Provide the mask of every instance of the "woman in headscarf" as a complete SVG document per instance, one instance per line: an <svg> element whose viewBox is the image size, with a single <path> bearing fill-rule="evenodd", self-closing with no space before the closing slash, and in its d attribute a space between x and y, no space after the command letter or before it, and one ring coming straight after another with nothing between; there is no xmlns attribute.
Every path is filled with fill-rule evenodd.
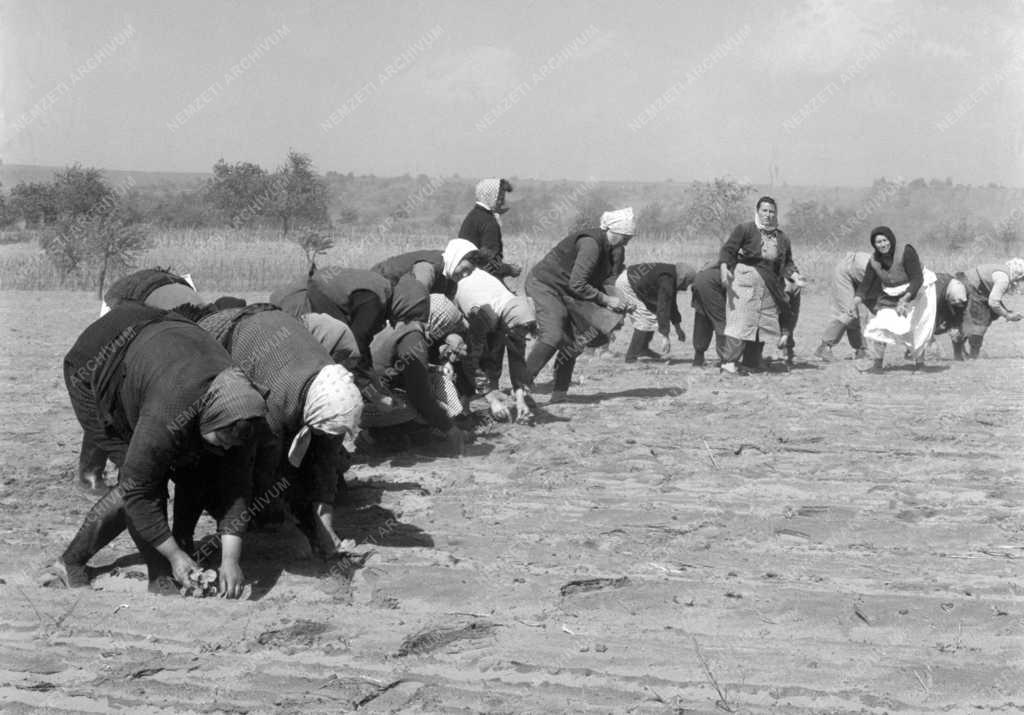
<svg viewBox="0 0 1024 715"><path fill-rule="evenodd" d="M500 279L519 276L522 270L518 265L505 263L500 216L508 211L506 200L507 194L513 191L512 185L504 178L488 178L479 182L475 189L476 203L465 218L459 230L458 237L469 241L480 250L483 258L482 267L489 273Z"/></svg>
<svg viewBox="0 0 1024 715"><path fill-rule="evenodd" d="M633 309L629 316L635 330L625 356L625 362L632 363L639 357L658 359L667 356L671 345L669 327L673 325L679 342L685 342L686 338L676 300L677 292L688 290L696 275L696 270L688 264L642 263L629 266L615 281L616 290ZM656 330L663 337L659 352L652 351L649 346Z"/></svg>
<svg viewBox="0 0 1024 715"><path fill-rule="evenodd" d="M188 279L163 268L151 268L141 270L120 278L111 285L104 297L100 312L101 317L114 307L126 301L141 303L164 310L171 310L183 304L206 305ZM108 455L96 445L83 443L79 458L78 473L79 486L88 492L99 495L106 490L103 478Z"/></svg>
<svg viewBox="0 0 1024 715"><path fill-rule="evenodd" d="M464 329L462 314L454 304L442 295L431 294L431 314L428 322L400 322L379 332L371 343L371 352L376 372L386 387L403 392L409 409L378 414L376 409L368 408L364 416L363 425L372 428L390 426L415 419L436 429L456 451L461 452L465 441L465 435L452 419L462 413L463 406L456 383L457 376L432 369L432 365L458 358L465 348L461 341L447 338Z"/></svg>
<svg viewBox="0 0 1024 715"><path fill-rule="evenodd" d="M720 360L724 361L726 310L725 288L722 284L720 266L715 262L698 271L691 286L691 305L694 310L694 325L692 335L694 354L693 367L705 367L705 354L711 343L712 336L715 336L716 348Z"/></svg>
<svg viewBox="0 0 1024 715"><path fill-rule="evenodd" d="M524 397L527 389L525 339L536 331L536 315L531 298L513 294L500 279L484 271L478 271L460 281L455 298L456 304L469 323L469 353L466 362L470 374L483 376L478 385L479 391L483 393L493 418L504 421L511 418L510 409L500 388L500 380L504 355L507 349L510 376L515 400L517 421L528 422L532 415Z"/></svg>
<svg viewBox="0 0 1024 715"><path fill-rule="evenodd" d="M832 347L839 343L845 333L850 345L855 351L855 358L866 357L858 312L854 305L854 298L863 279L872 254L864 252L849 252L834 266L829 296L830 319L821 336L821 341L814 354L819 360L830 361L835 359L832 353Z"/></svg>
<svg viewBox="0 0 1024 715"><path fill-rule="evenodd" d="M960 361L964 359L964 339L962 329L965 311L968 301L968 295L965 282L967 277L962 273L954 275L946 273L937 273L935 285L936 299L936 309L933 336L949 333L954 353L954 359Z"/></svg>
<svg viewBox="0 0 1024 715"><path fill-rule="evenodd" d="M314 550L327 557L346 551L331 522L338 483L350 464L343 442L346 435L355 438L364 403L349 371L335 361L299 321L271 304L256 304L241 308L221 311L200 319L199 324L219 342L255 387L266 396L268 430L263 434L256 464L254 483L256 496L286 491L273 486L284 484L293 513ZM201 513L195 504L176 509L175 533L180 520L184 533L189 533Z"/></svg>
<svg viewBox="0 0 1024 715"><path fill-rule="evenodd" d="M388 279L374 271L336 267L314 268L312 274L275 291L270 295L269 302L296 318L312 313L322 313L341 321L350 328L358 348L359 356L354 371L359 387L375 395L370 344L374 335L386 326L388 321L426 321L429 310L429 293L410 276L401 281L401 289L395 288Z"/></svg>
<svg viewBox="0 0 1024 715"><path fill-rule="evenodd" d="M379 273L389 280L396 289L402 280L410 276L414 279L430 293L440 293L451 299L454 295L457 282L470 273L485 259L472 243L462 240L454 240L449 242L444 251L436 250L423 250L404 253L385 260L373 266L370 270Z"/></svg>
<svg viewBox="0 0 1024 715"><path fill-rule="evenodd" d="M197 564L172 536L166 515L168 479L176 482L176 499L202 492L204 505L217 519L222 548L219 582L221 594L234 598L240 595L244 580L239 563L246 507L251 488L254 423L261 423L267 408L261 395L232 364L230 356L206 332L184 317L129 301L116 307L86 329L64 359L65 380L73 408L89 443L100 445L119 467L118 484L94 506L50 575L71 587L87 586L89 582L86 563L127 527L148 566L151 591L162 592L167 575L183 586Z"/></svg>
<svg viewBox="0 0 1024 715"><path fill-rule="evenodd" d="M613 249L623 249L635 233L635 221L632 207L603 213L599 227L573 231L558 243L531 271L526 281L526 294L534 300L539 335L527 359L527 383L531 385L545 365L557 354L554 369L554 383L550 404L561 402L566 399L577 357L587 347L605 345L623 322L623 314L630 309L626 301L605 292L605 283L614 276Z"/></svg>
<svg viewBox="0 0 1024 715"><path fill-rule="evenodd" d="M1019 321L1024 316L1008 308L1002 301L1004 294L1021 290L1024 285L1024 258L1012 258L1004 264L983 264L966 272L968 295L968 302L963 324L963 335L969 346L967 357L974 359L979 356L985 333L993 321L1001 317L1011 322Z"/></svg>
<svg viewBox="0 0 1024 715"><path fill-rule="evenodd" d="M915 371L923 366L925 349L932 336L936 307L935 274L923 267L916 251L910 244L898 245L892 230L886 226L879 226L871 231L870 240L873 252L854 300L854 306L874 300L877 308L875 315L865 327L863 336L867 339L874 361L868 372L880 374L883 370L885 348L886 344L902 344L909 350L914 361Z"/></svg>
<svg viewBox="0 0 1024 715"><path fill-rule="evenodd" d="M788 300L785 293L785 280L791 280L799 287L804 282L793 262L790 240L777 224L777 205L773 197L763 196L756 202L754 220L737 226L722 247L719 254L720 278L726 290L727 304L724 354L721 371L728 374L745 374L745 370L737 367L736 362L744 352L744 342L762 344L754 346L753 351L759 354L767 338L776 338L780 349L785 347L789 336L780 332L780 326L789 323Z"/></svg>

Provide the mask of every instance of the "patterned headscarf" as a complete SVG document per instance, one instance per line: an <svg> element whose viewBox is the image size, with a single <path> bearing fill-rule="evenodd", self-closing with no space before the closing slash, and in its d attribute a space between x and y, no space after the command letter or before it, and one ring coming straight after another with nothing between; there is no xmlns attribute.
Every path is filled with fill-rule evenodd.
<svg viewBox="0 0 1024 715"><path fill-rule="evenodd" d="M426 328L428 336L436 343L450 333L455 332L461 328L463 324L462 313L454 303L443 295L439 294L430 294L430 311Z"/></svg>
<svg viewBox="0 0 1024 715"><path fill-rule="evenodd" d="M289 462L295 467L299 467L310 444L313 428L329 435L356 434L362 413L363 405L362 395L354 383L351 373L341 365L327 365L319 371L308 389L303 412L303 425L293 440L288 452Z"/></svg>
<svg viewBox="0 0 1024 715"><path fill-rule="evenodd" d="M1024 278L1024 259L1017 257L1009 260L1005 263L1009 272L1010 282L1015 283Z"/></svg>
<svg viewBox="0 0 1024 715"><path fill-rule="evenodd" d="M489 178L481 180L476 186L475 191L476 202L484 208L493 212L497 207L501 184L500 178Z"/></svg>
<svg viewBox="0 0 1024 715"><path fill-rule="evenodd" d="M214 379L205 393L199 417L200 433L207 433L222 429L240 421L262 417L266 414L267 409L264 399L238 367L230 367L220 372Z"/></svg>
<svg viewBox="0 0 1024 715"><path fill-rule="evenodd" d="M634 213L632 207L628 207L620 210L604 212L601 217L600 224L601 229L624 235L631 236L635 234L635 222Z"/></svg>

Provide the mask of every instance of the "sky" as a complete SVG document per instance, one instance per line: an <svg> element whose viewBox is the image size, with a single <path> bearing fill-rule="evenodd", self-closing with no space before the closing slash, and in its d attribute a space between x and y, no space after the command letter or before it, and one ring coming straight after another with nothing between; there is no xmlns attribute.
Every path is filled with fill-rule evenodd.
<svg viewBox="0 0 1024 715"><path fill-rule="evenodd" d="M731 178L766 184L864 186L879 178L949 178L958 183L1024 186L1024 3L835 0L562 2L464 0L335 2L177 1L173 3L1 0L0 9L0 159L9 164L81 165L136 171L209 171L216 160L255 162L273 170L291 149L310 154L318 170L362 174L649 181Z"/></svg>

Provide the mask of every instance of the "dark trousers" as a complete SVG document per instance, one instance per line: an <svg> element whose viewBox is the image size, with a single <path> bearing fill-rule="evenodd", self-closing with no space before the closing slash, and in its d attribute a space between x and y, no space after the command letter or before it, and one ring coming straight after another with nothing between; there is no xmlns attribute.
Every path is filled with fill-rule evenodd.
<svg viewBox="0 0 1024 715"><path fill-rule="evenodd" d="M724 361L723 352L725 344L724 325L718 330L711 318L699 311L694 312L694 325L691 338L695 355L703 355L711 345L712 337L715 337L716 349L720 359Z"/></svg>
<svg viewBox="0 0 1024 715"><path fill-rule="evenodd" d="M358 385L361 389L374 382L372 356L370 348L373 337L386 326L386 307L374 292L367 290L355 290L350 294L348 314L344 316L345 320L352 332L360 351L360 357L354 371L354 376Z"/></svg>

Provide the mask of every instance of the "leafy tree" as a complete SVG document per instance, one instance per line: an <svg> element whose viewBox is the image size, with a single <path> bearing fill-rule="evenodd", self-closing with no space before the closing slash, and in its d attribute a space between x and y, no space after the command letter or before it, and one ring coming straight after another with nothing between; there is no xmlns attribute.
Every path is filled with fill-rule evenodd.
<svg viewBox="0 0 1024 715"><path fill-rule="evenodd" d="M145 248L147 235L136 214L127 208L121 195L109 186L98 169L81 167L76 164L57 174L51 188L58 211L54 228L41 238L40 245L53 263L66 275L86 267L95 270L98 290L101 297L108 274L113 270L122 270L131 266L138 253Z"/></svg>
<svg viewBox="0 0 1024 715"><path fill-rule="evenodd" d="M287 236L292 227L299 226L321 227L329 225L327 206L327 183L313 171L312 162L309 156L292 150L288 155L285 165L275 172L271 180L274 191L272 199L273 212L281 222L282 235Z"/></svg>
<svg viewBox="0 0 1024 715"><path fill-rule="evenodd" d="M269 190L269 178L267 172L259 165L247 162L229 164L222 159L213 166L213 176L206 184L204 194L205 201L222 215L222 220L234 227L249 225L265 214L272 200L272 194Z"/></svg>
<svg viewBox="0 0 1024 715"><path fill-rule="evenodd" d="M700 237L713 236L724 242L737 224L750 219L753 213L753 208L749 199L754 190L751 185L724 178L716 178L711 182L692 182L690 186L690 203L687 212L692 233Z"/></svg>
<svg viewBox="0 0 1024 715"><path fill-rule="evenodd" d="M58 213L56 196L52 184L41 182L21 182L12 188L10 196L10 213L17 219L24 219L27 225L40 227L53 223L57 218Z"/></svg>

